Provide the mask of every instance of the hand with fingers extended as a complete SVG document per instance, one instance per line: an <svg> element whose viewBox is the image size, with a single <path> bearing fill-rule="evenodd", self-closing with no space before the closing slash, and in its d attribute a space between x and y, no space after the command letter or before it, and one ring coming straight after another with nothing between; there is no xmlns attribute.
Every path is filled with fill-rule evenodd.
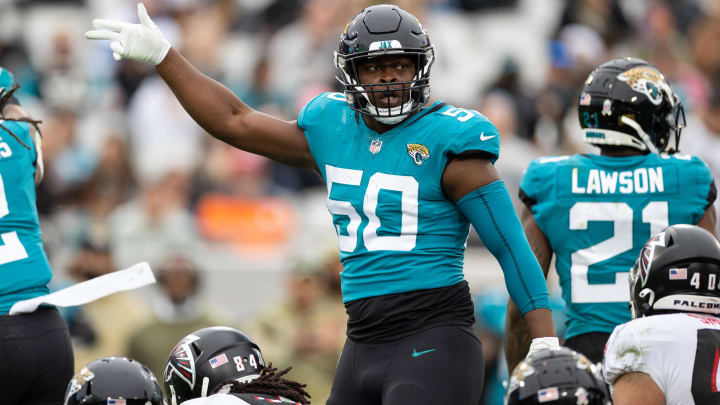
<svg viewBox="0 0 720 405"><path fill-rule="evenodd" d="M116 60L123 58L152 63L157 66L165 57L171 46L157 26L150 18L143 4L138 2L138 15L140 24L135 24L113 20L95 19L91 23L95 29L85 33L86 38L92 40L110 40L110 47Z"/></svg>

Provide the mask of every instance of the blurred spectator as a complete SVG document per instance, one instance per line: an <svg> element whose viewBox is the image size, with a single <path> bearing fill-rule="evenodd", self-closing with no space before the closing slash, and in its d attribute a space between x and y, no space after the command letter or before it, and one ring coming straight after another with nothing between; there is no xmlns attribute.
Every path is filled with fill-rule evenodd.
<svg viewBox="0 0 720 405"><path fill-rule="evenodd" d="M302 105L317 94L319 89L329 90L334 83L334 78L335 71L332 60L332 53L337 47L337 38L347 20L339 19L340 13L343 3L335 0L307 0L304 6L299 20L283 28L273 36L268 45L270 65L270 78L271 88L273 92L283 97L293 95L298 95L306 100L299 100L293 105ZM312 95L307 92L307 88L312 88Z"/></svg>
<svg viewBox="0 0 720 405"><path fill-rule="evenodd" d="M320 261L316 263L299 263L288 277L287 292L288 296L285 302L281 302L260 314L251 329L266 358L280 367L292 365L294 378L308 385L307 390L311 395L313 402L322 403L328 398L335 369L345 338L344 326L347 321L343 305L337 298L338 291L330 291L327 287L338 288L336 284L324 282L326 275L338 271L337 259L333 261Z"/></svg>
<svg viewBox="0 0 720 405"><path fill-rule="evenodd" d="M93 360L103 356L126 356L126 349L133 327L146 319L147 310L140 299L132 291L122 291L97 300L87 304L70 313L69 325L74 348L76 370ZM67 271L68 275L77 282L85 281L117 270L114 265L107 244L102 241L89 239L84 241L71 259Z"/></svg>
<svg viewBox="0 0 720 405"><path fill-rule="evenodd" d="M698 108L694 113L687 117L687 127L682 133L680 141L680 152L695 155L703 159L710 169L714 177L716 186L720 180L720 83L718 83L718 87L716 87L706 108ZM716 213L720 213L720 202L715 200ZM717 230L720 235L720 223L718 223Z"/></svg>
<svg viewBox="0 0 720 405"><path fill-rule="evenodd" d="M538 117L535 129L535 140L544 155L572 154L587 149L580 140L579 128L577 118L576 106L582 84L594 67L606 60L606 48L598 33L585 25L572 24L562 28L556 41L550 41L551 64L545 86L536 98L536 106Z"/></svg>
<svg viewBox="0 0 720 405"><path fill-rule="evenodd" d="M135 181L129 166L125 141L119 134L110 134L101 145L98 164L87 180L73 189L73 195L69 196L71 204L55 216L59 231L66 245L77 246L81 239L90 234L89 238L100 237L106 238L110 231L108 227L108 218L111 212L118 206L131 198L135 189Z"/></svg>
<svg viewBox="0 0 720 405"><path fill-rule="evenodd" d="M532 130L537 119L532 97L528 88L522 82L518 64L513 57L507 56L504 61L499 76L488 87L486 94L495 92L499 90L506 92L514 105L515 115L514 133L519 136L526 139L532 138L533 134ZM488 116L485 106L490 104L485 102L478 108L484 115ZM501 130L500 133L504 138L505 132Z"/></svg>
<svg viewBox="0 0 720 405"><path fill-rule="evenodd" d="M123 268L142 261L146 261L152 264L158 263L170 253L178 251L197 251L202 247L196 231L193 216L186 207L188 203L188 175L181 172L169 172L158 178L145 177L139 195L115 209L109 219L111 249L115 260Z"/></svg>
<svg viewBox="0 0 720 405"><path fill-rule="evenodd" d="M242 151L220 142L211 141L209 145L209 157L203 167L202 191L195 208L199 230L203 236L213 242L229 243L241 254L251 256L270 256L282 251L291 238L296 228L296 212L286 199L272 196L273 184L270 180L269 159Z"/></svg>
<svg viewBox="0 0 720 405"><path fill-rule="evenodd" d="M585 25L589 27L601 35L605 42L611 46L625 39L630 32L630 27L624 12L620 5L620 1L616 0L566 0L566 5L560 21L560 29L567 25L577 23Z"/></svg>
<svg viewBox="0 0 720 405"><path fill-rule="evenodd" d="M42 145L46 171L45 179L38 188L38 209L41 215L51 214L74 198L76 193L88 178L96 162L96 156L83 144L76 141L79 117L77 113L68 109L58 108L51 111L42 128L44 136Z"/></svg>
<svg viewBox="0 0 720 405"><path fill-rule="evenodd" d="M144 80L131 99L128 109L128 119L130 134L129 143L134 171L138 178L157 179L169 171L193 172L203 159L204 147L202 130L183 109L168 87L155 75Z"/></svg>
<svg viewBox="0 0 720 405"><path fill-rule="evenodd" d="M196 330L211 326L224 325L229 326L228 322L214 310L199 296L202 285L202 274L197 268L195 264L183 254L175 254L166 260L155 272L160 293L154 295L151 305L152 311L150 320L144 324L137 327L129 341L127 352L128 357L135 359L148 366L155 375L162 376L170 351L179 340L186 335Z"/></svg>
<svg viewBox="0 0 720 405"><path fill-rule="evenodd" d="M511 156L511 159L499 159L495 165L501 178L505 183L517 211L521 203L518 196L519 186L528 162L540 156L538 149L533 143L525 138L518 137L517 126L519 118L511 95L503 90L493 90L487 93L481 102L479 109L497 128L501 136L501 156Z"/></svg>

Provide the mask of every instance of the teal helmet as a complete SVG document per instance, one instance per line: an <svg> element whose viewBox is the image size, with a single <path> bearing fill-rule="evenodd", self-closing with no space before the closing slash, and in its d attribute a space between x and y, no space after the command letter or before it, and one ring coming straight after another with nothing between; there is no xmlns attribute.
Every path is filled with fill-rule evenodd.
<svg viewBox="0 0 720 405"><path fill-rule="evenodd" d="M0 66L0 94L9 91L12 87L14 83L14 78L12 73L8 70Z"/></svg>

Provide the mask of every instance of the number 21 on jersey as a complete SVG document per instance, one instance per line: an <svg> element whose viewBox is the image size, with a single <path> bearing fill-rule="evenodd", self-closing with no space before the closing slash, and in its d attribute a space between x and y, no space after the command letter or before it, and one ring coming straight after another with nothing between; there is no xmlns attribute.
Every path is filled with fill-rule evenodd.
<svg viewBox="0 0 720 405"><path fill-rule="evenodd" d="M569 214L569 230L587 230L589 221L613 221L613 236L601 242L583 249L577 250L571 253L571 299L573 303L622 302L628 302L630 298L628 284L629 272L615 272L615 282L608 284L590 284L588 280L588 270L591 265L605 261L633 249L633 210L626 202L577 202L571 208ZM668 201L654 201L647 204L642 210L641 214L643 223L650 223L650 236L669 226L668 215Z"/></svg>
<svg viewBox="0 0 720 405"><path fill-rule="evenodd" d="M365 248L369 251L384 250L409 251L415 248L418 225L418 195L419 185L415 177L388 174L378 172L369 177L368 185L363 198L362 211L368 221L362 233ZM358 187L362 184L363 170L358 170L341 168L325 164L325 170L328 193L327 206L331 214L346 216L350 219L346 227L347 235L343 235L338 228L339 250L345 252L352 252L359 248L358 237L358 230L362 220L360 215L353 205L348 201L330 199L333 184L341 184ZM401 229L399 235L377 235L382 222L377 209L380 190L396 191L401 193Z"/></svg>

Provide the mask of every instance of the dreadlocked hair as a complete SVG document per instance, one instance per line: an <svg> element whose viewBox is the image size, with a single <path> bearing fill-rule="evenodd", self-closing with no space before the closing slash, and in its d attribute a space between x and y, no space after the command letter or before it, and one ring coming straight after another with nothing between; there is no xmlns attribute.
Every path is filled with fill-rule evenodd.
<svg viewBox="0 0 720 405"><path fill-rule="evenodd" d="M32 125L41 136L41 132L38 125L43 121L39 120L34 120L28 117L12 118L6 118L2 113L9 102L12 98L14 93L20 87L16 82L8 92L3 88L0 92L0 128L4 130L8 133L19 143L28 150L32 149L25 144L22 140L8 128L2 124L2 121L8 121L25 122Z"/></svg>
<svg viewBox="0 0 720 405"><path fill-rule="evenodd" d="M301 404L310 404L310 394L304 388L308 385L283 378L292 368L292 367L279 371L269 363L260 373L259 377L245 383L237 381L233 379L229 379L219 384L213 389L212 393L224 392L235 393L242 393L263 394L277 396L281 396Z"/></svg>

